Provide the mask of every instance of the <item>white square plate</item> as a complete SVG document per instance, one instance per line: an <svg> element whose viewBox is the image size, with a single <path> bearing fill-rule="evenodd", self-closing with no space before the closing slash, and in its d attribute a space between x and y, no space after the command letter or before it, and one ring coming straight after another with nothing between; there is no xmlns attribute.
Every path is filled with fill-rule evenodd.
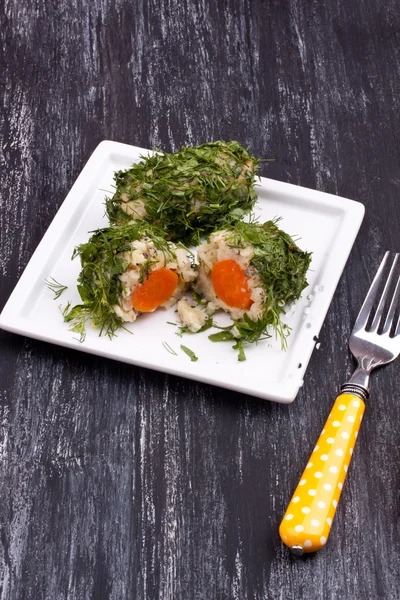
<svg viewBox="0 0 400 600"><path fill-rule="evenodd" d="M212 329L196 335L184 335L182 339L176 335L177 328L167 322L176 322L174 309L162 310L141 317L129 327L132 334L122 330L112 341L89 329L84 343L79 342L63 320L58 307L71 301L72 305L81 302L75 286L80 268L79 259L70 261L74 247L90 238L88 232L108 224L104 212L104 196L113 193L113 175L116 170L127 168L148 150L104 140L95 150L59 210L31 259L0 316L0 327L6 330L74 349L204 382L282 403L293 401L301 385L315 342L364 216L363 204L343 198L264 178L257 187L259 199L256 212L262 222L280 216L280 227L293 236L298 236L300 248L313 252L311 267L308 276L309 286L303 293L302 298L289 309L285 319L292 329L286 353L280 349L280 343L274 339L246 348L247 361L239 362L231 343L213 343L207 338ZM45 285L45 281L51 277L69 287L57 301ZM199 357L194 363L180 348L181 343L187 346ZM175 351L176 356L166 350L165 342Z"/></svg>

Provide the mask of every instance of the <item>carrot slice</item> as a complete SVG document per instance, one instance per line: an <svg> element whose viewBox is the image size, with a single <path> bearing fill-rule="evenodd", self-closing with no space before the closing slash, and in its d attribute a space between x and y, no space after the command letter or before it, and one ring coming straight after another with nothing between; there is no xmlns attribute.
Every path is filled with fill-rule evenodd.
<svg viewBox="0 0 400 600"><path fill-rule="evenodd" d="M144 283L137 286L133 292L131 298L133 308L138 311L143 312L151 312L168 300L173 293L178 283L178 275L172 270L163 267L152 271Z"/></svg>
<svg viewBox="0 0 400 600"><path fill-rule="evenodd" d="M251 294L248 289L248 278L238 262L232 259L227 259L215 263L213 267L211 276L214 289L218 297L229 306L237 308L246 309L250 308L253 302L251 298Z"/></svg>

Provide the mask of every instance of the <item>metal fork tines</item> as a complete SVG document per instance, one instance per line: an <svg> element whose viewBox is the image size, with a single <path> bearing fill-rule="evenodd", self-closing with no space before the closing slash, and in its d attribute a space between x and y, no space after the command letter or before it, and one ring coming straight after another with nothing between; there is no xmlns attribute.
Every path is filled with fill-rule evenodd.
<svg viewBox="0 0 400 600"><path fill-rule="evenodd" d="M400 259L400 253L386 252L357 318L350 337L349 346L352 353L358 362L357 368L347 383L342 386L342 391L354 393L365 399L369 396L369 377L372 370L377 367L387 364L397 358L400 352Z"/></svg>

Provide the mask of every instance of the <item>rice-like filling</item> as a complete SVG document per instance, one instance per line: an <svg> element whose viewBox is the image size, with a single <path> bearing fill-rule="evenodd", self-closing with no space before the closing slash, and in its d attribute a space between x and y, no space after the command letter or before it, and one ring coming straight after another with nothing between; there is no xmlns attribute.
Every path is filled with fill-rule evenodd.
<svg viewBox="0 0 400 600"><path fill-rule="evenodd" d="M178 315L183 325L185 325L188 329L194 333L198 332L205 324L207 316L207 313L203 310L192 306L186 298L183 298L178 301L177 305L177 309Z"/></svg>
<svg viewBox="0 0 400 600"><path fill-rule="evenodd" d="M260 318L265 307L265 294L260 277L257 271L250 263L254 255L254 248L251 244L243 248L232 247L230 241L226 239L231 232L226 231L222 231L210 236L209 242L207 242L198 247L199 274L195 284L195 290L208 301L207 310L209 314L219 309L221 309L230 314L233 319L242 319L246 313L252 321L256 321ZM248 279L247 282L248 290L251 296L252 303L249 309L244 309L233 307L228 305L216 295L212 282L211 274L214 264L225 260L234 260L240 265Z"/></svg>
<svg viewBox="0 0 400 600"><path fill-rule="evenodd" d="M197 270L193 268L191 261L186 250L171 243L170 246L171 251L175 254L175 258L166 255L155 247L154 243L148 238L142 238L135 241L130 244L130 249L118 255L129 263L127 270L118 277L123 285L123 293L118 304L113 306L114 311L124 322L134 322L140 313L133 308L131 299L132 293L141 282L144 266L148 274L160 268L164 267L173 271L178 275L178 283L173 293L160 307L168 308L176 304L186 290L189 284L194 281L197 275Z"/></svg>

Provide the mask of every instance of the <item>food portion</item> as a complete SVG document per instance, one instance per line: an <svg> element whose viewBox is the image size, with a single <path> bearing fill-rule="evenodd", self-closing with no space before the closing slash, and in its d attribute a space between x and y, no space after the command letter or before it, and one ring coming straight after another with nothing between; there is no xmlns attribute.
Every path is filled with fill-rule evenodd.
<svg viewBox="0 0 400 600"><path fill-rule="evenodd" d="M257 342L261 339L271 337L271 331L278 335L284 347L288 331L281 319L286 305L299 298L303 289L307 286L306 275L311 259L311 254L301 250L290 236L277 227L276 221L269 221L263 224L238 222L233 227L213 233L206 242L198 247L199 274L194 286L196 291L204 300L196 306L189 306L190 310L183 306L183 300L178 303L178 311L184 325L191 331L196 331L206 318L218 310L222 310L229 314L233 320L233 324L210 336L212 341L235 340L243 359L243 342Z"/></svg>
<svg viewBox="0 0 400 600"><path fill-rule="evenodd" d="M142 221L135 221L120 227L111 227L99 230L85 243L76 248L73 258L79 255L82 267L78 280L78 290L83 303L73 307L67 306L64 312L64 321L71 322L73 330L83 336L87 322L91 322L94 327L102 333L112 336L125 322L134 322L141 313L152 312L160 307L169 308L176 303L197 275L197 270L187 249L181 245L166 241L162 236L162 232Z"/></svg>
<svg viewBox="0 0 400 600"><path fill-rule="evenodd" d="M219 331L208 336L211 341L232 340L241 360L245 359L244 346L275 335L285 348L289 330L282 319L288 304L298 299L307 284L306 276L311 260L311 254L300 249L292 238L277 226L278 220L261 223L252 221L244 222L245 215L253 209L257 196L254 188L259 161L236 142L217 141L194 147L185 147L173 154L162 152L143 157L129 169L115 173L116 193L106 200L106 210L112 226L94 232L89 241L78 246L73 255L80 257L82 267L78 280L78 289L82 302L72 308L69 303L63 312L64 318L83 340L88 322L101 333L112 337L118 328L135 321L140 314L174 306L181 323L177 334L202 332L213 327ZM231 316L230 324L222 327L213 318L219 310ZM47 283L57 297L66 288L54 280ZM184 243L197 245L197 265Z"/></svg>
<svg viewBox="0 0 400 600"><path fill-rule="evenodd" d="M116 191L112 198L106 199L106 210L111 223L119 226L134 220L143 220L160 227L165 233L168 240L197 245L201 237L218 228L224 227L240 219L254 207L257 197L254 187L258 166L258 160L250 154L236 141L227 142L217 141L193 147L184 147L178 152L172 154L163 152L144 157L129 169L117 172L115 176Z"/></svg>

